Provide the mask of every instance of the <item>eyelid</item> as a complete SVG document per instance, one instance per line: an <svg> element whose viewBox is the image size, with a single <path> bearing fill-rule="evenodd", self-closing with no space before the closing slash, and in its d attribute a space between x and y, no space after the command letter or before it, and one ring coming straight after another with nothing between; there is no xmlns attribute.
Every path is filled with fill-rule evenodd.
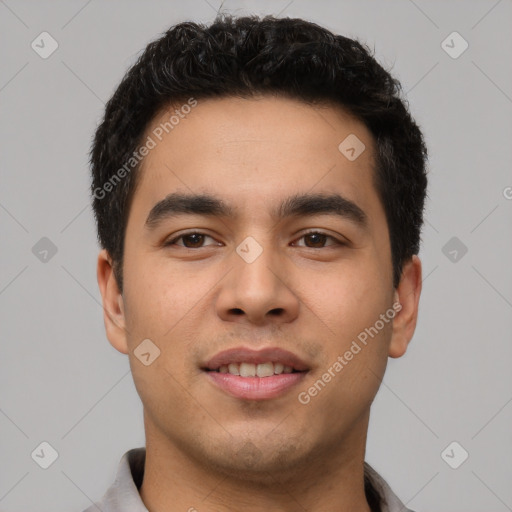
<svg viewBox="0 0 512 512"><path fill-rule="evenodd" d="M183 232L177 235L172 234L171 238L166 239L163 244L165 246L170 246L175 244L179 240L184 237L191 235L201 235L207 238L211 238L212 240L216 240L213 236L201 231L197 230L189 230L191 231ZM191 249L193 250L197 248L189 248L182 245L177 245L186 249ZM198 247L201 248L208 246ZM215 245L214 243L209 245Z"/></svg>
<svg viewBox="0 0 512 512"><path fill-rule="evenodd" d="M333 244L318 248L304 246L300 246L302 247L312 249L320 249L331 246L337 245L342 246L347 244L347 241L330 234L318 229L310 229L300 234L301 235L295 238L294 242L303 238L308 235L313 234L317 234L322 235L331 240L335 242ZM166 240L163 244L165 246L171 246L176 244L176 242L184 237L191 235L201 235L207 238L215 239L214 237L205 233L201 231L195 230L191 230L186 232L183 232L177 235L172 235L172 238ZM195 248L190 248L183 245L177 245L186 249L195 250L200 249L209 246L203 246ZM214 244L208 244L211 245L216 245Z"/></svg>
<svg viewBox="0 0 512 512"><path fill-rule="evenodd" d="M336 243L331 245L347 245L348 241L342 237L339 238L333 235L318 229L311 229L301 233L299 237L295 238L295 240L299 240L306 236L310 234L317 234L326 236L329 239L333 240ZM312 248L305 246L302 247L313 249L318 249L316 248ZM324 246L327 247L329 246Z"/></svg>

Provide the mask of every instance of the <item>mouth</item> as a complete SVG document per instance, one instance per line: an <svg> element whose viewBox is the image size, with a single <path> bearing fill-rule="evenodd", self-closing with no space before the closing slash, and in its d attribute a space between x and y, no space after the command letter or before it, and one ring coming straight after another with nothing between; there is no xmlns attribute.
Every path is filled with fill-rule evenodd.
<svg viewBox="0 0 512 512"><path fill-rule="evenodd" d="M222 365L216 369L208 369L205 371L211 371L238 376L245 378L250 377L255 377L264 378L271 377L275 375L295 373L301 373L300 371L295 369L291 366L278 362L270 362L256 364L247 362L237 363L230 363L226 365Z"/></svg>
<svg viewBox="0 0 512 512"><path fill-rule="evenodd" d="M310 369L298 356L279 348L270 348L258 351L243 348L239 348L221 352L212 358L206 365L201 368L208 375L210 382L223 391L234 397L247 400L267 400L281 396L288 392L303 379Z"/></svg>

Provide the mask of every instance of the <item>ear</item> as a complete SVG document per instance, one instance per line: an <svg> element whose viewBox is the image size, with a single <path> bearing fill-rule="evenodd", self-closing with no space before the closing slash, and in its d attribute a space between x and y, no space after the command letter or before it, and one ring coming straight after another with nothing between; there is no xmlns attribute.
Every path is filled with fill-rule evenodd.
<svg viewBox="0 0 512 512"><path fill-rule="evenodd" d="M97 278L103 302L104 320L107 338L115 349L122 353L128 354L128 346L126 337L124 304L122 295L119 290L118 284L113 271L112 259L106 250L103 250L99 253L97 265Z"/></svg>
<svg viewBox="0 0 512 512"><path fill-rule="evenodd" d="M395 304L400 304L401 308L397 313L393 320L393 331L388 353L390 357L395 358L401 357L406 351L409 343L414 333L417 321L418 313L418 307L422 286L422 268L420 259L414 254L411 259L407 261L403 268L400 282L398 286L395 290Z"/></svg>

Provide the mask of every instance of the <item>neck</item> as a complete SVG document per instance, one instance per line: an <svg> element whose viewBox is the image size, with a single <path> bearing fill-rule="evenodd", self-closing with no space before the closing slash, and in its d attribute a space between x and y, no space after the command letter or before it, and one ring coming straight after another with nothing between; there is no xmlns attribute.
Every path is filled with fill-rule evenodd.
<svg viewBox="0 0 512 512"><path fill-rule="evenodd" d="M316 450L293 468L247 472L242 475L236 471L230 474L229 469L216 467L198 460L154 429L146 423L146 457L144 477L139 494L150 512L171 512L178 511L201 512L229 512L242 509L247 512L302 512L306 510L313 512L371 512L366 498L364 484L364 458L366 439L366 428L359 428L334 446L326 446ZM367 428L368 418L364 418Z"/></svg>

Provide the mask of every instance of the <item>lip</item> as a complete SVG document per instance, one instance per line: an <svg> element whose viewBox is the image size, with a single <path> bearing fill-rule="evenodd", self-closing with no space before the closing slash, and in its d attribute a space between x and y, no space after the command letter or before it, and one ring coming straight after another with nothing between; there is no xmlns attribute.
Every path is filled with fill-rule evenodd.
<svg viewBox="0 0 512 512"><path fill-rule="evenodd" d="M307 372L301 372L276 375L268 377L244 377L213 371L205 372L212 383L225 392L236 398L248 400L269 400L283 395L298 384L305 376Z"/></svg>
<svg viewBox="0 0 512 512"><path fill-rule="evenodd" d="M211 358L202 369L214 385L235 398L250 400L269 400L284 395L299 383L310 370L306 363L298 356L286 350L275 347L269 347L257 351L243 347L239 347L220 352ZM286 366L291 366L294 371L293 373L284 373L267 377L243 377L226 373L215 372L220 366L232 363L241 363L243 362L257 364L269 362L280 363Z"/></svg>
<svg viewBox="0 0 512 512"><path fill-rule="evenodd" d="M232 363L243 363L262 364L267 362L280 363L286 366L291 366L295 371L302 372L310 370L304 361L294 354L286 350L275 347L269 347L257 351L243 347L237 347L237 348L225 350L220 352L211 358L203 367L204 370L217 370L220 366Z"/></svg>

